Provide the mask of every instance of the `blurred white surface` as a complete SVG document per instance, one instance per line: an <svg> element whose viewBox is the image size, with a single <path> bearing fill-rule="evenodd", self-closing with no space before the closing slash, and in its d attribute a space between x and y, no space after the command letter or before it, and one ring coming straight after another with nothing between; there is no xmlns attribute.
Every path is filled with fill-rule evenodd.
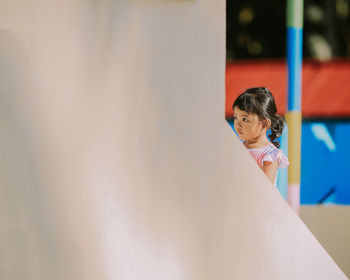
<svg viewBox="0 0 350 280"><path fill-rule="evenodd" d="M0 74L1 78L0 113L1 136L0 179L0 279L19 279L168 279L347 279L265 177L233 134L224 118L225 36L225 0L181 1L92 1L0 0Z"/></svg>

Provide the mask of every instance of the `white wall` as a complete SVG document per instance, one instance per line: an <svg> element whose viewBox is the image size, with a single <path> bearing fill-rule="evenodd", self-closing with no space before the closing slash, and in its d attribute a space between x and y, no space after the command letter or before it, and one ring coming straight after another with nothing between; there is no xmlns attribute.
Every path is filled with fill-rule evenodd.
<svg viewBox="0 0 350 280"><path fill-rule="evenodd" d="M0 0L0 10L1 138L0 205L1 279L262 279L345 279L345 277L265 177L235 137L224 119L225 35L225 0L178 1L174 0L86 1Z"/></svg>

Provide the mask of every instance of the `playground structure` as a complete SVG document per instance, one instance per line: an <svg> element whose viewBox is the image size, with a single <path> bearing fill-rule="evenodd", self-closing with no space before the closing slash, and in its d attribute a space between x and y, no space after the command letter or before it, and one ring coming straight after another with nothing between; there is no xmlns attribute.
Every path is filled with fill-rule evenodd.
<svg viewBox="0 0 350 280"><path fill-rule="evenodd" d="M0 0L1 131L1 210L0 239L2 247L0 279L190 279L299 279L348 279L339 268L252 160L225 120L225 0L183 1L82 1Z"/></svg>

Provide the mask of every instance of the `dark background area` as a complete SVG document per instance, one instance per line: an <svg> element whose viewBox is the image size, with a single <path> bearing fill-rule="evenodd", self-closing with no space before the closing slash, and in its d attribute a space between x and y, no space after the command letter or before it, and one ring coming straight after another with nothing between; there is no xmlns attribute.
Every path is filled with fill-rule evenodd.
<svg viewBox="0 0 350 280"><path fill-rule="evenodd" d="M227 23L227 60L256 59L284 58L286 53L286 1L276 0L255 1L249 0L227 0L227 15L226 19ZM330 60L336 58L350 58L350 0L304 0L304 19L303 42L303 57L324 61Z"/></svg>

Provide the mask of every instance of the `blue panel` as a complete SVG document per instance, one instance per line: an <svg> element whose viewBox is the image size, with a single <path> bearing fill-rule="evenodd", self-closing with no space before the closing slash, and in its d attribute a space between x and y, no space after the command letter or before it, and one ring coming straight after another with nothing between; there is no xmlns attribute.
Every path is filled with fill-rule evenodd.
<svg viewBox="0 0 350 280"><path fill-rule="evenodd" d="M302 59L302 39L303 29L299 28L291 27L287 27L287 53L288 75L288 111L301 111L301 81Z"/></svg>
<svg viewBox="0 0 350 280"><path fill-rule="evenodd" d="M312 128L314 123L303 123L302 128L301 167L301 204L316 204L323 200L328 193L334 188L334 172L330 169L331 167L329 163L333 161L334 156L334 152L329 149L325 142L320 140L316 137Z"/></svg>
<svg viewBox="0 0 350 280"><path fill-rule="evenodd" d="M283 169L279 169L278 173L277 182L277 186L279 190L283 197L287 200L288 186L288 168L281 168ZM287 125L286 125L280 138L276 139L280 142L280 148L284 154L288 157L288 129Z"/></svg>
<svg viewBox="0 0 350 280"><path fill-rule="evenodd" d="M316 204L321 202L325 203L350 204L350 169L349 165L350 151L349 147L350 139L350 122L325 121L326 126L327 125L332 142L334 142L334 149L327 136L315 135L315 128L313 131L313 123L303 123L302 128L302 145L301 199L301 204Z"/></svg>
<svg viewBox="0 0 350 280"><path fill-rule="evenodd" d="M337 148L337 155L332 164L333 168L336 169L337 185L336 194L337 192L336 203L341 204L350 204L350 165L349 161L350 157L350 123L339 123L335 128L335 133Z"/></svg>

